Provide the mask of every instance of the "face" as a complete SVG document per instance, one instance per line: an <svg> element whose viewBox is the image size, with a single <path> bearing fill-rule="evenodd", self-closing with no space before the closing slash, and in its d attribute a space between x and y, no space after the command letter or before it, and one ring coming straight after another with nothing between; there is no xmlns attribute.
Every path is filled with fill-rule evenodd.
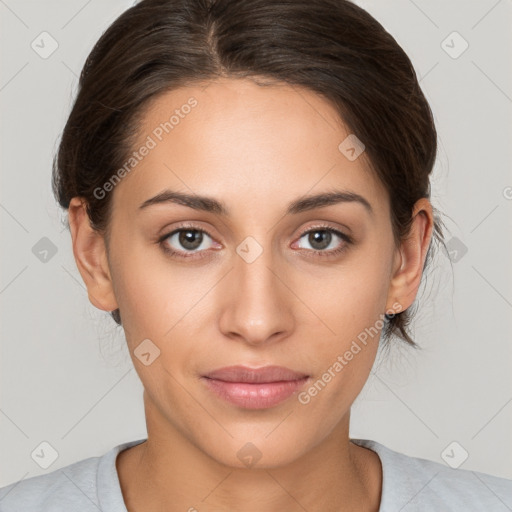
<svg viewBox="0 0 512 512"><path fill-rule="evenodd" d="M248 80L224 80L178 89L157 98L146 113L137 146L137 164L113 187L113 210L108 259L112 283L134 365L143 384L148 425L159 433L176 432L215 460L231 466L243 467L240 449L261 453L261 465L271 467L293 461L347 426L350 407L367 380L375 358L384 314L401 311L389 285L400 256L393 243L388 197L384 188L369 172L363 154L355 159L338 147L349 134L328 102L310 91L286 85L259 86ZM257 368L270 365L283 366L307 378L293 382L254 387L209 382L204 376L220 368L236 365ZM337 192L358 195L363 201L309 201L304 198ZM193 196L189 198L170 200L171 193Z"/></svg>

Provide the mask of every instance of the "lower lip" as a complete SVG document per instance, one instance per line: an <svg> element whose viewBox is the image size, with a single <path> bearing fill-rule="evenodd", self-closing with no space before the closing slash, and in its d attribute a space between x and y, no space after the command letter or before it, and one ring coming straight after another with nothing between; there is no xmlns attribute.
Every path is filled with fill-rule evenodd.
<svg viewBox="0 0 512 512"><path fill-rule="evenodd" d="M225 400L240 407L248 409L264 409L276 406L301 389L308 380L308 376L298 380L263 383L228 382L207 378L203 378L209 389Z"/></svg>

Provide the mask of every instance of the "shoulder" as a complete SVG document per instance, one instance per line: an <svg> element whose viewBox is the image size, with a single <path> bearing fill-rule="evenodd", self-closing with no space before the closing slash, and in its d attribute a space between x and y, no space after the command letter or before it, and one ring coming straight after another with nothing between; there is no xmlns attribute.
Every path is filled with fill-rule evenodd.
<svg viewBox="0 0 512 512"><path fill-rule="evenodd" d="M140 442L141 440L120 444L101 456L87 458L48 473L20 480L4 487L0 488L0 512L72 512L77 511L84 512L106 510L125 512L115 465L115 460L118 453L124 449ZM102 508L108 500L109 508Z"/></svg>
<svg viewBox="0 0 512 512"><path fill-rule="evenodd" d="M96 476L100 457L92 457L77 462L49 473L20 480L0 489L0 512L29 511L50 511L65 510L61 507L66 507L70 510L79 510L77 506L84 507L83 510L90 510L84 506L88 502L92 510L96 502Z"/></svg>
<svg viewBox="0 0 512 512"><path fill-rule="evenodd" d="M395 451L373 440L351 439L355 444L371 449L379 455L383 470L381 505L379 512L392 512L399 510L406 512L421 510L443 510L444 512L465 510L465 512L487 510L495 512L512 510L512 480L474 471L462 469L454 469L445 464L403 454Z"/></svg>

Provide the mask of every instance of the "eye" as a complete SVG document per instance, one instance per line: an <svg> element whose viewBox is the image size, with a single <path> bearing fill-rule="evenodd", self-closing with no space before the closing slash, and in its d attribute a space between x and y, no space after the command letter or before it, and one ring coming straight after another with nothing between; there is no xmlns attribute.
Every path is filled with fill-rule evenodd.
<svg viewBox="0 0 512 512"><path fill-rule="evenodd" d="M325 226L320 226L309 230L300 237L298 248L303 249L309 249L299 243L303 239L311 246L311 250L321 256L338 254L347 248L348 245L352 243L351 237L333 228ZM340 244L339 239L343 240L345 242Z"/></svg>
<svg viewBox="0 0 512 512"><path fill-rule="evenodd" d="M163 251L174 257L181 258L203 257L209 254L207 250L214 247L223 247L215 243L212 236L206 230L193 226L182 226L162 236L158 241ZM321 257L335 256L346 250L349 245L353 243L352 238L338 230L328 226L318 226L303 233L299 240L297 248L302 249ZM306 244L310 244L311 250L303 246L302 238ZM341 239L345 243L339 243Z"/></svg>
<svg viewBox="0 0 512 512"><path fill-rule="evenodd" d="M212 237L204 230L193 227L181 227L161 237L159 241L164 251L174 256L187 258L212 247Z"/></svg>

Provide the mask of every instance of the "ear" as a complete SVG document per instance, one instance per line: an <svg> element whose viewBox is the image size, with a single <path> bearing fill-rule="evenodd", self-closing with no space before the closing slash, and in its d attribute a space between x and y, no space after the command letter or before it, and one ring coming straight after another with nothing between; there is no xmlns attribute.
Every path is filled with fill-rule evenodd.
<svg viewBox="0 0 512 512"><path fill-rule="evenodd" d="M86 200L79 197L73 197L70 202L68 212L68 217L72 239L73 252L78 269L87 288L89 300L96 307L101 310L110 311L117 309L117 302L115 298L105 245L104 236L92 228L86 210Z"/></svg>
<svg viewBox="0 0 512 512"><path fill-rule="evenodd" d="M431 239L434 221L431 204L428 199L422 198L416 202L413 211L413 220L409 236L402 243L400 249L396 254L395 262L387 299L386 311L391 310L396 313L404 311L414 302L421 282L424 264ZM401 305L398 310L396 302Z"/></svg>

